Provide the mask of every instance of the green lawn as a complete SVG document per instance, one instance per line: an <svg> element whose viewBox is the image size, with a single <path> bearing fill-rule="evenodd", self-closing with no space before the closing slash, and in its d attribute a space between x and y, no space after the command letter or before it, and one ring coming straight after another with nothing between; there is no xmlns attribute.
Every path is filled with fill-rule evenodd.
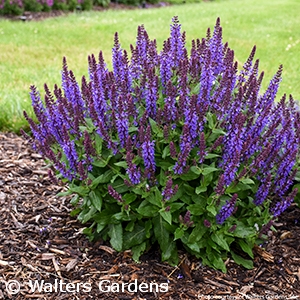
<svg viewBox="0 0 300 300"><path fill-rule="evenodd" d="M256 57L260 59L260 71L264 70L266 74L264 84L264 89L280 64L284 65L283 79L279 95L291 93L296 99L300 99L300 20L299 16L300 6L300 0L221 0L217 1L177 5L155 9L141 9L121 11L87 12L36 22L20 22L4 20L0 20L0 130L11 130L18 131L25 123L22 116L23 109L31 111L28 93L30 84L37 85L41 93L45 82L52 88L55 83L60 84L60 74L62 57L66 56L70 67L78 78L87 74L87 56L92 53L98 54L99 50L103 51L105 58L110 66L111 52L114 33L118 30L122 46L128 50L131 43L135 43L136 29L138 25L144 24L151 38L156 38L160 50L163 40L168 37L171 20L174 15L178 15L183 28L187 33L188 45L191 39L205 37L207 27L213 27L219 15L223 29L224 41L228 41L231 48L235 50L236 59L241 63L246 60L254 44L258 45Z"/></svg>

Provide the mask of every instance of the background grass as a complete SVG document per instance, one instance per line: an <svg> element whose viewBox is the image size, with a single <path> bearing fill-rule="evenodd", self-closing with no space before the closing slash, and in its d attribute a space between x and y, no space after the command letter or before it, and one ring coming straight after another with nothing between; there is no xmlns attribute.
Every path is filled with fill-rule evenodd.
<svg viewBox="0 0 300 300"><path fill-rule="evenodd" d="M300 101L300 20L299 16L300 6L300 0L221 0L219 1L193 3L150 9L141 9L120 11L86 12L46 20L37 22L33 21L24 23L5 20L0 20L0 130L5 131L9 130L18 132L21 127L26 125L23 119L22 112L24 108L31 113L29 90L29 86L35 84L43 94L43 83L47 83L51 89L56 82L59 86L61 81L60 74L63 56L67 57L69 68L73 70L78 79L83 75L87 75L87 56L92 53L97 55L101 49L106 60L110 67L114 33L118 31L122 47L128 50L130 44L135 43L137 25L144 24L151 38L157 38L159 50L164 40L168 37L171 20L174 15L178 15L183 28L187 33L188 46L192 39L205 37L207 27L213 28L217 17L221 18L224 39L235 52L236 59L242 64L246 60L253 46L257 44L257 51L256 58L260 58L260 71L265 70L264 88L268 86L268 82L277 71L279 64L284 64L283 79L279 93L279 97L284 93L291 94Z"/></svg>

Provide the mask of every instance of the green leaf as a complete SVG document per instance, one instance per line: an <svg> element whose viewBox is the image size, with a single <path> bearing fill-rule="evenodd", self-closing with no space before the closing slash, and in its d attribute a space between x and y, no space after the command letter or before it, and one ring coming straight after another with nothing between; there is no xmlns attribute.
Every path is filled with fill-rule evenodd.
<svg viewBox="0 0 300 300"><path fill-rule="evenodd" d="M77 216L81 211L81 208L77 208L75 209L70 212L70 216L73 217Z"/></svg>
<svg viewBox="0 0 300 300"><path fill-rule="evenodd" d="M161 167L164 170L168 170L170 167L170 170L172 170L174 165L174 163L166 160L167 159L161 159L157 158L156 161L156 163L157 167Z"/></svg>
<svg viewBox="0 0 300 300"><path fill-rule="evenodd" d="M128 186L124 184L124 179L120 178L118 178L118 179L111 183L112 186L117 192L121 194L128 191Z"/></svg>
<svg viewBox="0 0 300 300"><path fill-rule="evenodd" d="M85 118L85 120L86 124L89 128L94 129L94 126L93 122L91 118Z"/></svg>
<svg viewBox="0 0 300 300"><path fill-rule="evenodd" d="M194 197L195 195L195 188L188 184L189 183L185 183L182 185L184 188L184 195L182 196L186 196L186 195Z"/></svg>
<svg viewBox="0 0 300 300"><path fill-rule="evenodd" d="M77 205L77 203L78 203L80 198L78 194L77 194L73 196L70 202L70 204L74 205L73 206Z"/></svg>
<svg viewBox="0 0 300 300"><path fill-rule="evenodd" d="M256 230L253 228L245 226L243 222L238 221L236 225L238 225L233 233L234 236L244 239L244 238L248 238L252 236L256 236Z"/></svg>
<svg viewBox="0 0 300 300"><path fill-rule="evenodd" d="M219 253L221 253L221 252L217 244L214 243L211 239L212 238L208 238L207 240L207 244L212 248Z"/></svg>
<svg viewBox="0 0 300 300"><path fill-rule="evenodd" d="M222 258L217 254L213 251L210 251L207 255L213 267L220 270L224 273L226 273L226 266Z"/></svg>
<svg viewBox="0 0 300 300"><path fill-rule="evenodd" d="M162 208L159 212L161 216L162 216L165 221L171 225L172 225L172 216L170 211L165 211L165 208Z"/></svg>
<svg viewBox="0 0 300 300"><path fill-rule="evenodd" d="M106 227L106 225L98 223L97 224L96 232L99 233Z"/></svg>
<svg viewBox="0 0 300 300"><path fill-rule="evenodd" d="M191 90L191 94L196 94L197 95L199 93L200 89L200 83L198 83L198 84L194 86Z"/></svg>
<svg viewBox="0 0 300 300"><path fill-rule="evenodd" d="M97 190L93 191L92 190L89 194L89 197L93 206L99 211L101 211L102 205L102 198L100 192Z"/></svg>
<svg viewBox="0 0 300 300"><path fill-rule="evenodd" d="M211 185L212 182L214 178L214 175L213 177L214 173L212 172L204 176L203 181L202 180L201 185L206 187L210 185Z"/></svg>
<svg viewBox="0 0 300 300"><path fill-rule="evenodd" d="M203 214L205 210L205 208L204 207L199 205L200 204L192 204L187 207L187 208L191 213L192 215L199 216Z"/></svg>
<svg viewBox="0 0 300 300"><path fill-rule="evenodd" d="M123 211L116 213L113 215L112 215L111 219L112 223L118 223L120 221L131 221L134 217L135 219L135 216L131 214L127 214L126 211ZM114 221L116 221L118 222L114 222Z"/></svg>
<svg viewBox="0 0 300 300"><path fill-rule="evenodd" d="M58 197L62 197L67 196L72 194L74 192L72 190L68 189L68 190L64 192L60 192L57 194L55 195Z"/></svg>
<svg viewBox="0 0 300 300"><path fill-rule="evenodd" d="M151 228L152 230L153 225L152 227L152 222L151 220L147 220L145 223L145 226L144 224L146 238L150 238L150 237L152 233Z"/></svg>
<svg viewBox="0 0 300 300"><path fill-rule="evenodd" d="M214 129L215 125L216 120L215 122L216 117L211 113L209 111L206 115L207 120L208 122L208 126L210 129Z"/></svg>
<svg viewBox="0 0 300 300"><path fill-rule="evenodd" d="M195 227L193 229L191 233L188 238L188 243L192 244L201 240L204 235L208 230L209 229L202 224L204 223L197 223Z"/></svg>
<svg viewBox="0 0 300 300"><path fill-rule="evenodd" d="M178 211L179 211L179 209L185 204L181 202L182 203L173 202L175 203L171 203L170 206L170 212L172 213Z"/></svg>
<svg viewBox="0 0 300 300"><path fill-rule="evenodd" d="M218 128L214 128L213 127L212 132L217 134L220 135L224 135L227 133L223 130Z"/></svg>
<svg viewBox="0 0 300 300"><path fill-rule="evenodd" d="M83 229L82 233L86 235L90 241L92 241L94 237L93 233L93 229L91 228L87 228L87 227Z"/></svg>
<svg viewBox="0 0 300 300"><path fill-rule="evenodd" d="M131 248L131 250L133 254L133 256L132 257L135 262L139 262L139 259L142 254L146 249L147 244L145 243L147 242L144 242Z"/></svg>
<svg viewBox="0 0 300 300"><path fill-rule="evenodd" d="M230 250L229 246L223 236L221 236L217 233L213 234L212 233L211 238L212 240L223 249L229 252Z"/></svg>
<svg viewBox="0 0 300 300"><path fill-rule="evenodd" d="M144 200L136 210L138 214L144 217L153 217L158 214L159 208L155 205L150 204L147 200Z"/></svg>
<svg viewBox="0 0 300 300"><path fill-rule="evenodd" d="M194 173L191 169L188 172L188 173L180 175L180 179L184 180L185 181L189 181L194 180L198 178L199 178L199 174Z"/></svg>
<svg viewBox="0 0 300 300"><path fill-rule="evenodd" d="M200 249L198 243L189 243L185 244L185 245L194 252L199 253L200 251Z"/></svg>
<svg viewBox="0 0 300 300"><path fill-rule="evenodd" d="M150 123L151 128L154 134L156 134L156 135L162 132L162 131L157 124L156 121L155 122L152 118L148 118Z"/></svg>
<svg viewBox="0 0 300 300"><path fill-rule="evenodd" d="M102 151L102 145L103 141L101 137L97 134L95 134L95 149L97 154L100 154Z"/></svg>
<svg viewBox="0 0 300 300"><path fill-rule="evenodd" d="M78 220L84 224L85 223L90 220L97 211L96 208L92 207L86 207L86 208L82 210L78 216Z"/></svg>
<svg viewBox="0 0 300 300"><path fill-rule="evenodd" d="M198 186L197 188L196 186L195 192L197 195L203 192L206 192L207 190L207 186L203 187L205 186Z"/></svg>
<svg viewBox="0 0 300 300"><path fill-rule="evenodd" d="M195 166L191 166L190 170L194 173L198 175L199 175L203 172L202 171L199 167Z"/></svg>
<svg viewBox="0 0 300 300"><path fill-rule="evenodd" d="M88 195L88 194L90 190L88 187L80 186L71 185L69 188L69 190L73 193L75 193L83 197L87 195Z"/></svg>
<svg viewBox="0 0 300 300"><path fill-rule="evenodd" d="M102 168L106 166L107 166L107 165L109 161L112 157L112 155L109 155L106 159L102 158L103 159L95 159L92 163L92 165L98 167Z"/></svg>
<svg viewBox="0 0 300 300"><path fill-rule="evenodd" d="M175 230L174 235L174 240L180 239L184 234L184 229L181 227L179 227Z"/></svg>
<svg viewBox="0 0 300 300"><path fill-rule="evenodd" d="M170 240L168 244L167 243L167 248L162 251L162 261L168 261L169 264L173 266L175 266L177 265L179 261L177 248L176 246L176 242Z"/></svg>
<svg viewBox="0 0 300 300"><path fill-rule="evenodd" d="M162 260L168 260L172 254L172 249L174 249L174 245L171 245L174 243L170 240L170 236L169 233L166 229L164 223L165 222L161 216L160 215L152 219L153 226L154 230L154 234L160 246L160 248L162 252Z"/></svg>
<svg viewBox="0 0 300 300"><path fill-rule="evenodd" d="M213 158L220 157L220 155L219 154L209 153L204 157L207 159L212 159Z"/></svg>
<svg viewBox="0 0 300 300"><path fill-rule="evenodd" d="M122 161L114 163L115 166L119 166L124 168L127 169L128 167L128 166L126 161Z"/></svg>
<svg viewBox="0 0 300 300"><path fill-rule="evenodd" d="M239 181L242 182L244 184L255 184L255 183L252 179L248 178L244 178Z"/></svg>
<svg viewBox="0 0 300 300"><path fill-rule="evenodd" d="M93 180L92 184L89 186L93 189L95 189L98 185L98 184L102 183L106 183L110 182L111 178L112 180L113 175L114 175L112 170L108 170L103 174L102 174Z"/></svg>
<svg viewBox="0 0 300 300"><path fill-rule="evenodd" d="M246 253L253 259L254 257L252 249L252 247L250 247L250 246L247 242L243 240L239 240L238 243L243 251Z"/></svg>
<svg viewBox="0 0 300 300"><path fill-rule="evenodd" d="M208 205L206 208L206 210L210 212L213 216L216 216L217 215L217 211L215 206L213 205Z"/></svg>
<svg viewBox="0 0 300 300"><path fill-rule="evenodd" d="M162 168L160 171L159 178L159 183L161 186L165 186L167 181L167 175L166 177L165 172Z"/></svg>
<svg viewBox="0 0 300 300"><path fill-rule="evenodd" d="M233 259L238 265L242 265L244 267L248 269L253 269L253 261L245 259L231 251L231 254Z"/></svg>
<svg viewBox="0 0 300 300"><path fill-rule="evenodd" d="M220 171L219 170L218 168L207 166L209 167L204 167L202 173L204 176L208 175L209 174L216 171Z"/></svg>
<svg viewBox="0 0 300 300"><path fill-rule="evenodd" d="M131 232L125 232L124 235L123 248L125 249L129 249L132 247L142 243L146 238L145 228L137 224Z"/></svg>
<svg viewBox="0 0 300 300"><path fill-rule="evenodd" d="M117 205L109 205L109 207L104 209L102 209L102 211L97 213L94 217L95 222L98 224L102 224L106 226L107 225L113 223L111 222L114 215L120 211L120 209L119 205L115 204Z"/></svg>
<svg viewBox="0 0 300 300"><path fill-rule="evenodd" d="M152 204L158 206L160 208L162 208L162 196L157 187L155 189L155 193L151 193L146 199L148 201Z"/></svg>
<svg viewBox="0 0 300 300"><path fill-rule="evenodd" d="M138 128L136 126L132 126L128 128L128 132L130 133L139 131L138 130Z"/></svg>
<svg viewBox="0 0 300 300"><path fill-rule="evenodd" d="M135 226L135 223L136 222L132 221L128 223L125 228L125 231L130 232L132 232Z"/></svg>
<svg viewBox="0 0 300 300"><path fill-rule="evenodd" d="M170 150L169 146L166 146L163 151L162 156L163 159L165 159L165 158L170 156Z"/></svg>
<svg viewBox="0 0 300 300"><path fill-rule="evenodd" d="M252 187L247 184L245 184L240 181L237 185L233 185L229 186L226 190L226 194L230 194L246 190L252 189Z"/></svg>
<svg viewBox="0 0 300 300"><path fill-rule="evenodd" d="M136 200L137 196L137 195L132 193L128 193L124 195L123 198L126 204L129 204Z"/></svg>
<svg viewBox="0 0 300 300"><path fill-rule="evenodd" d="M119 252L122 251L123 247L123 231L122 224L120 223L118 224L111 224L110 227L108 234L110 238L110 243L113 248L117 251Z"/></svg>
<svg viewBox="0 0 300 300"><path fill-rule="evenodd" d="M185 195L185 186L183 185L181 185L178 190L176 194L173 196L172 196L171 200L172 198L172 202L177 200L181 198L184 193Z"/></svg>

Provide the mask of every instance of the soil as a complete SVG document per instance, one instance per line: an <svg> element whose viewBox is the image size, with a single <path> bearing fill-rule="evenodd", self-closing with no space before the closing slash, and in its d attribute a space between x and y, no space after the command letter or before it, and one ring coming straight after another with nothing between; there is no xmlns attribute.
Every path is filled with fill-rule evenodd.
<svg viewBox="0 0 300 300"><path fill-rule="evenodd" d="M65 190L64 186L54 185L48 178L47 167L41 156L35 153L23 138L11 133L0 133L0 299L145 299L300 299L300 209L294 204L275 222L276 232L270 233L270 239L263 247L257 246L255 250L254 269L247 270L230 260L226 261L228 270L226 274L201 265L200 261L184 252L180 252L181 263L176 268L161 262L159 252L155 246L146 254L142 256L140 264L132 260L130 251L117 253L106 243L102 241L92 243L82 234L83 226L70 216L71 206L67 197L56 197L58 192ZM42 290L31 291L30 281L45 284ZM9 293L9 288L19 288L12 280L18 280L20 292L15 294ZM136 286L142 291L133 292ZM122 293L122 283L127 284ZM112 292L104 292L111 287ZM150 293L150 284L153 289Z"/></svg>

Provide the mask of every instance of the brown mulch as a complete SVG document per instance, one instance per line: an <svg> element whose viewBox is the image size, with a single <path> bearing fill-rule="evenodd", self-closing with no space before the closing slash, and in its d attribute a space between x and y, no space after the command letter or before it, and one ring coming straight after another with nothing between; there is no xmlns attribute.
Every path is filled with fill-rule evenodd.
<svg viewBox="0 0 300 300"><path fill-rule="evenodd" d="M49 180L44 160L32 150L25 140L11 133L0 133L0 299L153 299L300 299L300 209L295 205L282 215L276 224L277 231L270 236L269 242L255 251L254 270L248 270L236 265L231 260L227 261L227 274L202 266L201 262L183 252L179 253L182 261L178 267L172 267L160 261L159 252L155 247L148 253L142 256L141 263L132 262L130 252L117 253L102 241L91 243L82 233L83 226L69 215L71 208L68 198L55 196L65 187L53 185ZM117 288L121 288L123 283L132 283L131 290L143 283L144 291L130 293L125 285L124 291L117 292ZM115 292L100 292L98 284L104 280L109 281ZM30 280L40 283L44 280L44 290L32 292L29 284ZM17 280L20 285L20 292L12 295L6 289L18 287L11 285L11 280ZM144 290L147 283L149 293ZM151 283L154 291L149 292ZM163 283L169 289L162 288ZM159 287L157 292L155 284ZM107 285L103 284L102 289Z"/></svg>

